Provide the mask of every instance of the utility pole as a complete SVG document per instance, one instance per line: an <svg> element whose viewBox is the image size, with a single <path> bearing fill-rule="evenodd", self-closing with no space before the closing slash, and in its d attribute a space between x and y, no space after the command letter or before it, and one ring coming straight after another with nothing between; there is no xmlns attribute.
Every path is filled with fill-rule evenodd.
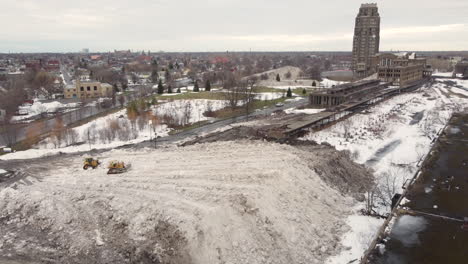
<svg viewBox="0 0 468 264"><path fill-rule="evenodd" d="M152 140L152 133L151 129L153 122L154 121L150 120L148 122L149 126L150 136L150 143Z"/></svg>

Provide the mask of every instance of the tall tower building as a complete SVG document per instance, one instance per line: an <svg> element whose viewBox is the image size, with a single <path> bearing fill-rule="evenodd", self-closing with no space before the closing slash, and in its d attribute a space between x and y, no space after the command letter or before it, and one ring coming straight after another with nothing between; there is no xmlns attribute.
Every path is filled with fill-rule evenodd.
<svg viewBox="0 0 468 264"><path fill-rule="evenodd" d="M366 77L371 74L373 74L373 70L371 67L371 57L379 52L380 34L380 16L378 12L378 8L376 3L372 3L370 4L362 4L361 6L355 22L355 27L353 43L353 54L352 69L356 77Z"/></svg>

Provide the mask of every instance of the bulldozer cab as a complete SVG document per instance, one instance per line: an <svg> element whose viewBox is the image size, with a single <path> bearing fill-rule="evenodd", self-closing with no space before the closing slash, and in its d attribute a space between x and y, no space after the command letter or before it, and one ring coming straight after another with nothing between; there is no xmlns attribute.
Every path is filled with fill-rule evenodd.
<svg viewBox="0 0 468 264"><path fill-rule="evenodd" d="M124 162L116 161L112 161L109 163L108 170L108 174L118 174L122 173L127 172L128 168L131 165L126 166Z"/></svg>
<svg viewBox="0 0 468 264"><path fill-rule="evenodd" d="M113 161L111 162L110 163L108 167L110 169L115 168L113 169L125 168L124 162Z"/></svg>
<svg viewBox="0 0 468 264"><path fill-rule="evenodd" d="M90 167L93 169L94 169L100 165L100 164L99 160L92 158L85 158L84 163L83 169L86 170Z"/></svg>

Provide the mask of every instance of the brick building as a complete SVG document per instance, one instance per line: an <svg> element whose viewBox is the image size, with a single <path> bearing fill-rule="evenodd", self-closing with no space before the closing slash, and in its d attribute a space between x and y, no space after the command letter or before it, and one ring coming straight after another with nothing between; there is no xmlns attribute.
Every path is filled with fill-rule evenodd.
<svg viewBox="0 0 468 264"><path fill-rule="evenodd" d="M113 90L112 85L106 83L94 82L91 81L87 82L83 82L79 81L74 85L69 85L64 88L64 97L68 99L73 98L91 98L104 97L108 97L112 96Z"/></svg>
<svg viewBox="0 0 468 264"><path fill-rule="evenodd" d="M426 58L417 58L415 53L404 53L398 54L388 53L376 54L372 59L372 66L378 73L378 78L382 81L391 83L393 85L403 87L423 79L425 77L431 76L432 72L426 64Z"/></svg>
<svg viewBox="0 0 468 264"><path fill-rule="evenodd" d="M382 83L378 80L363 80L358 82L344 84L328 89L324 91L311 93L309 96L309 101L310 105L318 107L330 107L339 105L347 102L356 101L354 102L360 101L364 99L370 94L375 93L379 91L388 87L388 83Z"/></svg>

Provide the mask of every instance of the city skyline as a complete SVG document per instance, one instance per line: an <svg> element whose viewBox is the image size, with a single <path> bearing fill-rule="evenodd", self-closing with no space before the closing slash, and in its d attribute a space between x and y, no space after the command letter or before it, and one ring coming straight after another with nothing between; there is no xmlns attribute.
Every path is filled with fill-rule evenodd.
<svg viewBox="0 0 468 264"><path fill-rule="evenodd" d="M254 51L351 51L355 15L363 1L352 0L344 3L334 0L325 2L296 0L291 2L277 1L239 1L225 0L221 1L207 0L194 3L189 1L149 1L138 0L130 2L120 0L116 1L102 0L67 3L54 0L36 1L20 1L2 0L2 7L10 12L0 15L0 22L6 26L0 37L0 52L75 52L87 47L92 52L102 52L123 49L177 52ZM382 18L381 27L381 50L401 50L436 51L466 50L468 41L468 2L459 0L414 2L396 1L371 1L378 4Z"/></svg>

